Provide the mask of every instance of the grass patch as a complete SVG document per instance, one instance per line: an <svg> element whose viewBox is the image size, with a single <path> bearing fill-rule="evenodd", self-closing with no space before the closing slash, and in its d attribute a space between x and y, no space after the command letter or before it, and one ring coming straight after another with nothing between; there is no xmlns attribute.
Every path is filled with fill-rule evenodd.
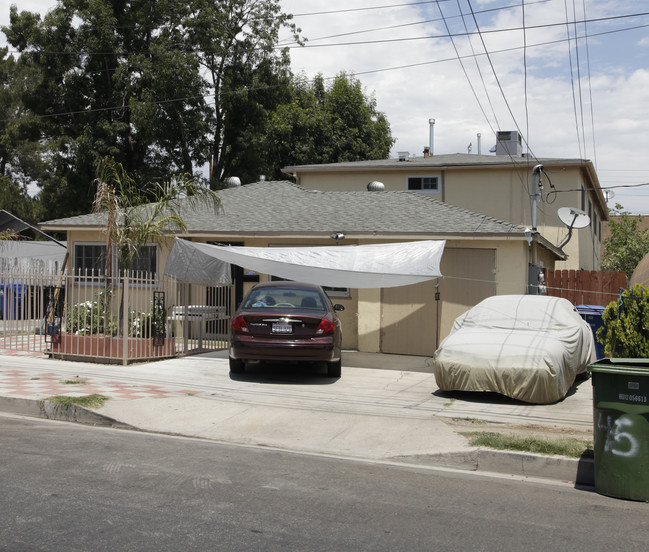
<svg viewBox="0 0 649 552"><path fill-rule="evenodd" d="M86 380L80 379L73 379L71 380L62 380L61 382L62 384L71 385L86 384L87 382Z"/></svg>
<svg viewBox="0 0 649 552"><path fill-rule="evenodd" d="M89 408L100 408L108 398L100 394L93 394L91 395L77 397L65 396L58 396L50 397L48 400L64 405L69 406L74 405Z"/></svg>
<svg viewBox="0 0 649 552"><path fill-rule="evenodd" d="M454 421L459 422L466 422L477 425L484 425L488 423L486 422L488 421L479 419L473 418L450 418Z"/></svg>
<svg viewBox="0 0 649 552"><path fill-rule="evenodd" d="M462 434L468 438L470 446L478 446L501 450L509 450L543 454L564 456L573 458L592 457L593 445L591 441L573 438L567 438L554 440L531 437L523 437L492 432L468 432Z"/></svg>
<svg viewBox="0 0 649 552"><path fill-rule="evenodd" d="M444 403L443 407L449 407L453 405L456 400L457 399L453 398L448 402Z"/></svg>

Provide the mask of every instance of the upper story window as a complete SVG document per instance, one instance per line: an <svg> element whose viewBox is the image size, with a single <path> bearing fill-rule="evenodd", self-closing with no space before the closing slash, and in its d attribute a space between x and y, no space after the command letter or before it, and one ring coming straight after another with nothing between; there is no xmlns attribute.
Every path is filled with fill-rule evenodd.
<svg viewBox="0 0 649 552"><path fill-rule="evenodd" d="M430 193L441 193L441 175L416 175L407 177L407 190Z"/></svg>

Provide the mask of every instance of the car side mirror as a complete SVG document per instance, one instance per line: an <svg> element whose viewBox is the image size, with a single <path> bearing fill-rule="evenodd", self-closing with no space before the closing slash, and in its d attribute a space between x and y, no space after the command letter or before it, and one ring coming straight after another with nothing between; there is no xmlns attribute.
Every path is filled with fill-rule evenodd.
<svg viewBox="0 0 649 552"><path fill-rule="evenodd" d="M345 310L344 306L340 304L334 304L333 307L335 311L341 311Z"/></svg>

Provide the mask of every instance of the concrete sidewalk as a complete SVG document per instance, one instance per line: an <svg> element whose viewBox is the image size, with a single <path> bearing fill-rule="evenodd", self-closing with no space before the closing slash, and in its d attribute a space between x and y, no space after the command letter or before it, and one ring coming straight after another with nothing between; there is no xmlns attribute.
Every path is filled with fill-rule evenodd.
<svg viewBox="0 0 649 552"><path fill-rule="evenodd" d="M231 443L268 446L299 452L332 454L347 457L503 471L515 475L548 477L590 484L588 473L577 476L582 468L576 460L480 450L468 446L452 420L478 420L500 424L515 424L556 431L592 431L592 396L590 382L582 382L564 401L551 405L530 405L489 394L442 394L436 386L429 358L347 352L343 356L343 376L339 379L328 378L324 367L252 367L243 375L230 376L226 351L129 366L59 361L41 357L0 354L0 411L195 437ZM86 395L98 393L111 398L97 410L54 408L47 398L57 395Z"/></svg>

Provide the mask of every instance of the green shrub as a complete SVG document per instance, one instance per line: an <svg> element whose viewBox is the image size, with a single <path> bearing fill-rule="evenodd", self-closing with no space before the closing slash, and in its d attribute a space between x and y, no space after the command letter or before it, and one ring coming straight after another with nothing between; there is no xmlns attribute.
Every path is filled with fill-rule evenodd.
<svg viewBox="0 0 649 552"><path fill-rule="evenodd" d="M624 291L617 302L610 303L604 311L603 316L604 325L598 330L596 335L598 340L604 347L604 353L608 356L622 358L649 358L649 288L638 284L632 288Z"/></svg>

